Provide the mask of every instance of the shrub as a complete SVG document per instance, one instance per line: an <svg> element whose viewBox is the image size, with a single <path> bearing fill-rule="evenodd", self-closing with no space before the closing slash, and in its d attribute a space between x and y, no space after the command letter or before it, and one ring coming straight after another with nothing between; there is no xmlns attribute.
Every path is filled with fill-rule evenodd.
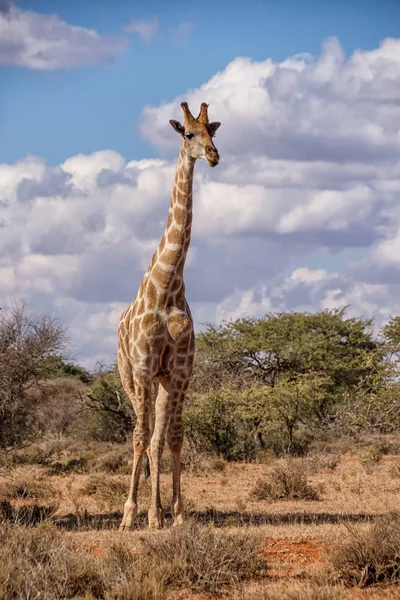
<svg viewBox="0 0 400 600"><path fill-rule="evenodd" d="M198 439L193 440L193 438L189 439L186 435L184 438L182 454L182 470L188 472L195 476L202 475L207 471L209 455L205 454L200 442Z"/></svg>
<svg viewBox="0 0 400 600"><path fill-rule="evenodd" d="M63 539L61 534L56 531L54 527L47 523L35 528L13 529L9 526L5 525L0 526L0 597L6 600L13 600L19 598L24 598L32 600L53 600L57 598L68 598L81 597L104 598L106 585L101 573L96 564L94 557L82 555Z"/></svg>
<svg viewBox="0 0 400 600"><path fill-rule="evenodd" d="M218 458L214 458L216 459L212 460L211 465L210 465L213 470L219 472L224 472L226 469L226 462L222 459Z"/></svg>
<svg viewBox="0 0 400 600"><path fill-rule="evenodd" d="M361 464L367 467L378 464L382 458L383 454L382 450L374 445L371 445L364 448L358 452L358 457Z"/></svg>
<svg viewBox="0 0 400 600"><path fill-rule="evenodd" d="M110 600L158 600L166 595L168 590L183 588L203 592L219 592L246 579L261 577L265 572L265 563L256 550L261 538L247 533L228 534L210 527L202 528L194 524L162 533L145 535L140 538L142 547L139 553L132 551L121 543L113 546L108 553L96 557L75 547L73 540L56 530L53 525L46 523L34 528L18 528L0 524L0 597L4 600L28 599L33 600L46 600L80 598Z"/></svg>
<svg viewBox="0 0 400 600"><path fill-rule="evenodd" d="M57 493L53 487L48 481L41 479L36 470L24 468L25 469L19 469L16 473L9 477L0 484L0 499L7 500L13 499L14 500L22 499L35 500L45 500L56 497Z"/></svg>
<svg viewBox="0 0 400 600"><path fill-rule="evenodd" d="M331 550L328 555L335 577L347 585L365 586L382 582L387 583L398 583L400 579L400 514L393 514L379 518L364 531L358 531L350 528L350 539L344 543Z"/></svg>
<svg viewBox="0 0 400 600"><path fill-rule="evenodd" d="M303 470L291 465L286 466L279 466L272 469L265 480L260 480L255 486L250 493L250 497L257 500L319 500L318 492L308 484L307 478Z"/></svg>
<svg viewBox="0 0 400 600"><path fill-rule="evenodd" d="M257 446L252 427L241 418L236 409L235 396L229 390L221 389L216 392L212 390L208 393L192 396L183 416L185 431L189 441L198 451L202 450L219 456L229 461L240 460L254 460L256 455Z"/></svg>
<svg viewBox="0 0 400 600"><path fill-rule="evenodd" d="M83 487L80 489L80 493L94 496L99 500L105 502L109 507L113 507L121 505L125 502L129 487L129 483L127 478L122 476L112 477L113 476L105 477L100 475L96 475L90 477Z"/></svg>
<svg viewBox="0 0 400 600"><path fill-rule="evenodd" d="M239 591L234 597L234 600L262 600L345 600L346 597L342 591L328 586L321 587L308 585L299 587L283 592L281 588L273 591L263 589L252 593L246 593L246 595L241 595Z"/></svg>
<svg viewBox="0 0 400 600"><path fill-rule="evenodd" d="M115 365L110 369L100 369L93 377L91 390L86 393L82 399L87 411L81 423L81 429L76 427L77 433L82 437L105 442L125 442L132 431L136 420L133 408L123 389L117 369Z"/></svg>
<svg viewBox="0 0 400 600"><path fill-rule="evenodd" d="M95 465L96 469L100 471L104 471L108 473L122 473L126 474L131 472L131 468L125 446L123 452L113 452L102 457L97 461Z"/></svg>
<svg viewBox="0 0 400 600"><path fill-rule="evenodd" d="M88 461L84 456L79 458L75 458L65 462L52 462L49 467L50 474L57 475L72 473L86 473L88 469L87 468Z"/></svg>
<svg viewBox="0 0 400 600"><path fill-rule="evenodd" d="M0 312L0 447L5 448L20 445L28 439L32 441L42 434L42 422L39 416L38 406L46 399L46 391L43 382L49 378L53 361L65 353L66 332L57 320L47 315L36 315L28 313L23 303L17 303L13 308Z"/></svg>
<svg viewBox="0 0 400 600"><path fill-rule="evenodd" d="M40 506L36 504L29 504L18 507L13 506L9 501L0 501L0 523L10 523L14 525L20 525L29 526L38 524L49 519L54 514L58 507L56 505L44 506Z"/></svg>
<svg viewBox="0 0 400 600"><path fill-rule="evenodd" d="M176 588L187 588L193 591L211 593L216 593L241 581L258 578L265 574L266 567L265 562L258 552L261 539L258 534L250 534L246 532L227 533L209 526L203 528L194 523L190 523L184 527L171 529L166 536L154 535L140 538L149 562L164 563L169 573L169 586Z"/></svg>

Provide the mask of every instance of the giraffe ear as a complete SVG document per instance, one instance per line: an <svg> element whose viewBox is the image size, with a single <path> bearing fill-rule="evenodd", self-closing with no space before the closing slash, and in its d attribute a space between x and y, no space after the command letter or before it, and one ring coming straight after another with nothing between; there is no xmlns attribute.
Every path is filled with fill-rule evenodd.
<svg viewBox="0 0 400 600"><path fill-rule="evenodd" d="M184 135L184 131L185 131L183 126L179 121L173 120L171 120L169 121L174 130L181 135Z"/></svg>
<svg viewBox="0 0 400 600"><path fill-rule="evenodd" d="M208 128L211 135L214 135L216 131L217 131L221 124L220 122L211 122L209 123L208 124Z"/></svg>

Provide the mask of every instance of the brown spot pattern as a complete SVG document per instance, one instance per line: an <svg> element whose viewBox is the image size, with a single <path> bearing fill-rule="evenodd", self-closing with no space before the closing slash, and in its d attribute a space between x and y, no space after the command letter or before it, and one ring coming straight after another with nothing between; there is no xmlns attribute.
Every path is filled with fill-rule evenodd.
<svg viewBox="0 0 400 600"><path fill-rule="evenodd" d="M180 475L179 468L183 436L182 423L182 409L192 370L194 357L194 335L192 318L184 295L183 270L190 241L192 218L192 195L194 160L187 152L187 143L183 141L177 167L166 228L157 250L153 255L149 268L142 280L135 302L122 316L119 337L118 364L124 388L133 403L137 419L134 435L134 460L131 487L124 511L122 527L130 527L136 506L142 453L149 448L152 425L151 404L152 381L156 380L159 384L157 403L165 407L168 426L167 440L173 454L175 466L173 500L175 506L182 505L179 482ZM149 517L150 524L157 518L159 507L159 485L157 476L165 431L155 430L151 444L152 496ZM204 123L192 118L191 123L203 131L202 143L206 146L213 143ZM173 249L166 247L167 242L180 247ZM184 107L186 118L189 113ZM159 265L172 267L166 269Z"/></svg>

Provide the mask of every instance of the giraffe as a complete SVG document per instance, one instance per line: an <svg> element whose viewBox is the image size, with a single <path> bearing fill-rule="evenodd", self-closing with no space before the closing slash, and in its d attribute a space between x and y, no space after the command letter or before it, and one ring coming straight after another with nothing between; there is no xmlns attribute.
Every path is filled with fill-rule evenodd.
<svg viewBox="0 0 400 600"><path fill-rule="evenodd" d="M191 237L193 176L196 159L205 159L212 168L219 163L219 155L212 139L221 123L208 121L208 104L202 103L198 117L194 118L186 102L181 102L185 124L170 119L171 127L183 137L175 175L166 227L160 243L142 280L135 301L122 313L118 333L118 367L123 387L133 405L136 415L136 424L133 435L133 464L131 481L120 530L130 529L137 513L137 498L142 461L146 452L149 458L152 490L148 516L149 528L162 529L164 522L164 517L160 494L160 462L166 438L171 453L173 493L171 508L175 526L183 524L183 508L180 479L182 442L183 444L182 410L192 371L195 348L195 337L191 313L185 294L183 271ZM152 390L153 384L156 390L155 412L153 416L152 405Z"/></svg>

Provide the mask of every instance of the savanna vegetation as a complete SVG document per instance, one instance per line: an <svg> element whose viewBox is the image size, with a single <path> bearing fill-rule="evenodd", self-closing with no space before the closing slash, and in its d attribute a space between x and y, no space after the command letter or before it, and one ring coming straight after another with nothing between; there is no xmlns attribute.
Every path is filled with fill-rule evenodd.
<svg viewBox="0 0 400 600"><path fill-rule="evenodd" d="M304 454L310 446L341 436L356 436L365 432L383 434L397 432L400 427L400 317L391 318L387 324L377 332L372 320L347 316L345 308L311 314L295 313L268 314L259 319L246 318L216 326L209 325L198 335L196 362L185 414L185 432L191 448L230 460L254 461L261 452L296 455ZM0 447L7 449L56 435L96 441L125 442L134 427L135 416L121 386L116 366L101 367L90 373L77 364L67 361L67 333L56 320L46 315L30 315L22 304L0 314Z"/></svg>
<svg viewBox="0 0 400 600"><path fill-rule="evenodd" d="M89 371L73 360L67 332L53 316L32 314L22 303L0 313L0 599L75 598L155 599L159 598L216 597L311 600L354 597L353 590L373 587L376 598L397 598L400 575L399 517L400 485L400 317L393 317L379 330L372 320L350 317L344 308L311 314L296 312L266 314L262 319L245 318L215 326L208 324L198 336L195 368L184 415L183 485L186 502L186 526L154 535L145 530L151 482L144 478L140 491L140 512L133 532L118 533L117 529L129 483L131 464L131 435L136 418L121 385L115 364ZM167 452L162 464L162 497L166 507L171 495L170 467Z"/></svg>

